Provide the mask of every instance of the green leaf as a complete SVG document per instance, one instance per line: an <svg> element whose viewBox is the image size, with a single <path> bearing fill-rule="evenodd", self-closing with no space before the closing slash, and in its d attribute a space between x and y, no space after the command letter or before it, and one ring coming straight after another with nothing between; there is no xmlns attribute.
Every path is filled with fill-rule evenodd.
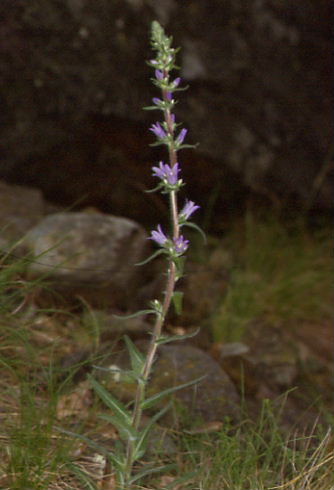
<svg viewBox="0 0 334 490"><path fill-rule="evenodd" d="M180 315L182 312L182 306L183 296L183 292L179 291L174 291L173 295L172 296L172 300L175 311L177 315Z"/></svg>
<svg viewBox="0 0 334 490"><path fill-rule="evenodd" d="M174 259L174 261L176 268L176 281L180 279L183 276L184 266L186 258L187 257L181 256L183 257L178 257Z"/></svg>
<svg viewBox="0 0 334 490"><path fill-rule="evenodd" d="M141 108L144 110L161 110L161 108L156 105L152 106L145 106Z"/></svg>
<svg viewBox="0 0 334 490"><path fill-rule="evenodd" d="M144 410L148 408L149 408L155 404L162 398L177 391L195 384L203 380L208 375L204 375L196 379L181 385L174 387L169 388L165 390L150 397L142 402L141 408Z"/></svg>
<svg viewBox="0 0 334 490"><path fill-rule="evenodd" d="M125 422L124 419L120 419L120 418L114 415L104 414L99 414L98 417L112 424L117 429L122 440L126 441L130 440L133 441L137 440L139 435L132 425Z"/></svg>
<svg viewBox="0 0 334 490"><path fill-rule="evenodd" d="M127 370L116 367L115 368L109 367L106 368L101 366L93 365L92 366L94 369L104 371L109 373L110 374L114 374L114 381L117 383L133 383L137 382L140 383L144 383L145 381L142 375L136 373L132 370Z"/></svg>
<svg viewBox="0 0 334 490"><path fill-rule="evenodd" d="M132 369L137 376L141 375L145 364L145 359L144 355L140 352L131 340L126 334L124 338L130 356L131 364Z"/></svg>
<svg viewBox="0 0 334 490"><path fill-rule="evenodd" d="M132 314L128 315L117 315L113 314L112 316L117 319L120 320L125 320L148 314L156 314L156 310L152 309L148 309L144 310L141 310Z"/></svg>
<svg viewBox="0 0 334 490"><path fill-rule="evenodd" d="M159 249L146 259L134 265L139 266L144 265L152 260L158 256L162 254L166 254L166 250L162 249Z"/></svg>
<svg viewBox="0 0 334 490"><path fill-rule="evenodd" d="M198 147L199 145L199 143L195 143L197 144L182 144L177 146L177 150L179 150L187 148L193 148L193 149Z"/></svg>
<svg viewBox="0 0 334 490"><path fill-rule="evenodd" d="M199 226L191 222L186 221L179 224L182 226L186 226L194 229L199 232L203 239L206 244L207 242L207 241L205 233Z"/></svg>
<svg viewBox="0 0 334 490"><path fill-rule="evenodd" d="M158 184L155 188L143 191L146 193L151 193L156 192L165 186L163 185L165 184L159 183L161 184Z"/></svg>
<svg viewBox="0 0 334 490"><path fill-rule="evenodd" d="M152 466L141 471L137 473L130 479L129 483L131 484L136 481L144 477L145 476L150 475L154 473L160 472L164 472L176 469L177 465L173 463L165 465L158 467L156 466Z"/></svg>
<svg viewBox="0 0 334 490"><path fill-rule="evenodd" d="M88 375L89 381L93 388L101 399L107 406L109 408L113 411L114 415L120 419L123 419L125 423L130 424L132 419L131 415L124 405L110 394L107 390L90 375Z"/></svg>
<svg viewBox="0 0 334 490"><path fill-rule="evenodd" d="M160 418L170 409L172 403L168 403L167 405L153 416L146 425L144 429L139 433L139 437L135 448L134 459L137 460L141 458L145 454L147 446L147 442L148 436L152 427L157 421Z"/></svg>
<svg viewBox="0 0 334 490"><path fill-rule="evenodd" d="M166 336L162 336L156 340L156 344L159 345L175 341L182 340L196 336L199 333L200 329L201 328L199 328L194 331L187 334L182 335Z"/></svg>

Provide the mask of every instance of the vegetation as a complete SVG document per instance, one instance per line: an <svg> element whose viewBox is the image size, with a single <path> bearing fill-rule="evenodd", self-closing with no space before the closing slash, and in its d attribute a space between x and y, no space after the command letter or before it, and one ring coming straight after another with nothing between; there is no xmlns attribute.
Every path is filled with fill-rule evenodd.
<svg viewBox="0 0 334 490"><path fill-rule="evenodd" d="M332 236L330 229L323 227L310 231L301 223L295 221L287 225L270 215L260 219L248 212L243 220L237 223L231 231L227 233L223 245L228 250L234 250L234 257L231 262L229 286L226 297L212 320L211 326L215 340L237 341L242 339L252 321L261 318L271 324L276 322L293 324L295 322L316 322L331 321L332 315L332 280L329 272L332 266L331 246Z"/></svg>
<svg viewBox="0 0 334 490"><path fill-rule="evenodd" d="M3 256L0 262L0 364L1 368L0 389L0 487L5 490L43 489L68 490L80 488L103 489L115 488L113 471L101 449L117 444L118 432L97 415L105 410L93 393L84 375L77 378L78 371L89 361L80 360L70 368L64 368L60 361L64 357L92 345L93 356L99 341L99 324L87 322L87 313L42 308L39 304L39 294L42 284L25 279L25 261ZM210 490L280 489L285 490L330 490L333 486L332 466L333 462L332 439L327 423L318 424L303 433L292 425L287 430L281 420L284 409L284 396L279 400L264 400L258 417L254 417L251 400L243 400L242 414L238 421L226 420L219 424L199 425L182 423L182 410L179 414L181 430L167 429L175 445L175 452L168 456L149 456L154 461L145 461L157 466L178 462L178 469L172 469L164 476L150 475L139 488ZM216 247L227 247L234 251L231 286L211 324L216 338L241 339L250 322L264 316L268 322L284 321L287 325L311 319L320 323L330 318L329 249L330 233L323 228L311 232L300 226L284 227L273 219L261 220L249 215L226 234L223 244L216 242ZM75 439L63 431L80 433L83 439ZM187 473L188 481L178 480Z"/></svg>

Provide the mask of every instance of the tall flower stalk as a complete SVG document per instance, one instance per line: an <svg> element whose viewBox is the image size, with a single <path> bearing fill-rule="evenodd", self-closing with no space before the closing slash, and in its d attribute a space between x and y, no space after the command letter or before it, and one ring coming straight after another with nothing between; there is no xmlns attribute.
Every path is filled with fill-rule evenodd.
<svg viewBox="0 0 334 490"><path fill-rule="evenodd" d="M181 233L181 227L185 225L190 217L199 207L191 201L187 201L181 212L178 211L178 192L183 185L183 181L179 178L180 168L177 156L177 151L186 146L183 143L187 133L187 129L176 130L179 125L175 123L175 116L172 111L176 102L173 95L177 90L181 81L180 77L171 79L171 71L176 68L175 57L177 50L171 47L172 38L165 35L164 31L158 22L152 22L152 48L156 53L156 58L149 61L149 65L154 68L155 77L151 80L161 91L161 98L154 97L152 101L154 105L145 108L151 110L160 110L163 114L163 121L151 125L150 130L157 138L155 145L166 145L168 150L169 163L159 162L159 166L153 166L153 175L159 179L159 185L153 190L159 190L163 193L168 195L170 208L170 216L172 227L172 234L171 239L164 233L160 225L151 232L151 238L160 248L160 252L167 255L168 267L166 285L162 304L156 299L152 304L156 314L156 318L150 342L143 367L141 380L138 382L133 412L132 424L134 429L138 430L141 419L143 402L145 398L146 386L150 376L156 352L162 336L162 328L173 298L175 294L175 284L182 275L183 255L188 247L189 241L184 238ZM136 442L129 440L127 446L127 469L132 468Z"/></svg>
<svg viewBox="0 0 334 490"><path fill-rule="evenodd" d="M178 50L171 47L172 38L165 35L164 31L158 22L152 22L151 43L156 56L147 63L154 69L153 83L160 91L160 98L156 97L152 99L153 104L145 109L162 111L162 120L155 123L149 128L156 138L152 146L163 145L167 147L168 163L161 161L152 167L152 175L158 179L157 186L149 192L159 191L169 197L171 233L166 233L159 223L149 238L159 247L150 257L141 263L144 264L161 254L166 256L167 262L166 284L162 301L156 299L151 301L150 309L139 311L130 317L146 314L155 314L155 319L147 352L144 356L127 336L125 340L131 361L131 369L124 372L117 367L117 376L124 374L127 379L131 378L137 384L132 411L109 392L90 375L89 379L92 387L111 411L111 415L104 414L100 417L111 423L118 431L119 436L113 452L101 448L106 458L112 465L116 479L116 490L130 490L136 482L149 474L170 469L171 465L166 465L161 467L145 465L142 470L135 469L135 463L141 460L146 452L148 437L154 424L168 410L168 404L154 415L142 429L141 424L143 411L155 405L163 398L181 389L199 382L202 378L174 387L174 386L148 397L146 393L152 371L157 350L159 345L193 336L198 332L182 335L166 336L161 333L166 316L173 302L177 313L181 312L182 293L175 290L176 283L182 277L184 261L189 242L182 234L182 227L189 226L203 233L197 226L189 221L192 215L199 207L192 201L186 200L180 212L178 206L178 193L184 184L180 175L181 169L178 160L178 151L191 145L184 144L188 129L183 128L177 123L173 110L176 103L174 96L176 92L183 89L179 87L181 81L180 77L173 78L170 73L176 68L175 57ZM82 438L96 449L96 444L84 437L77 435Z"/></svg>

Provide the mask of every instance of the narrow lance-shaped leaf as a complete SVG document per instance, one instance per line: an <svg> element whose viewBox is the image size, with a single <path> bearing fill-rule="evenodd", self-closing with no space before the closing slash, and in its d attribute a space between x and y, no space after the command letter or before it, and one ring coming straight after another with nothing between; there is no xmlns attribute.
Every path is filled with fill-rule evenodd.
<svg viewBox="0 0 334 490"><path fill-rule="evenodd" d="M119 417L107 414L100 414L99 417L100 418L110 423L117 429L122 440L126 441L130 440L135 441L138 437L138 433L131 424L125 422L124 419L120 419Z"/></svg>
<svg viewBox="0 0 334 490"><path fill-rule="evenodd" d="M153 426L157 421L160 418L170 409L172 403L168 403L165 407L155 414L146 425L144 429L140 432L136 445L134 457L135 460L139 459L145 454L146 450L148 436L150 431Z"/></svg>
<svg viewBox="0 0 334 490"><path fill-rule="evenodd" d="M134 265L139 266L144 265L151 261L158 256L162 254L166 254L166 250L162 249L159 249L146 259Z"/></svg>
<svg viewBox="0 0 334 490"><path fill-rule="evenodd" d="M166 336L162 336L156 340L156 344L160 345L168 343L175 341L182 340L196 336L199 333L200 329L201 328L199 328L194 331L183 335Z"/></svg>
<svg viewBox="0 0 334 490"><path fill-rule="evenodd" d="M113 314L113 317L119 320L124 320L131 319L136 317L141 316L148 314L155 314L157 313L156 310L152 309L147 309L145 310L141 310L132 314L128 315L117 315Z"/></svg>
<svg viewBox="0 0 334 490"><path fill-rule="evenodd" d="M128 336L124 336L124 338L130 357L131 365L132 369L136 374L137 376L141 375L145 364L145 359L144 355L140 352Z"/></svg>
<svg viewBox="0 0 334 490"><path fill-rule="evenodd" d="M200 382L201 381L205 378L206 378L206 374L196 379L181 385L174 387L172 387L162 391L162 392L158 393L143 401L141 407L143 410L149 408L155 404L161 399L166 396L182 389L193 385Z"/></svg>
<svg viewBox="0 0 334 490"><path fill-rule="evenodd" d="M194 223L186 221L187 222L181 222L180 225L182 226L186 226L195 229L202 237L204 242L205 242L206 244L207 240L205 233L199 226Z"/></svg>
<svg viewBox="0 0 334 490"><path fill-rule="evenodd" d="M119 419L123 419L127 423L131 423L131 415L124 405L119 401L112 396L102 385L95 380L92 376L88 375L88 378L90 383L103 402L110 408Z"/></svg>

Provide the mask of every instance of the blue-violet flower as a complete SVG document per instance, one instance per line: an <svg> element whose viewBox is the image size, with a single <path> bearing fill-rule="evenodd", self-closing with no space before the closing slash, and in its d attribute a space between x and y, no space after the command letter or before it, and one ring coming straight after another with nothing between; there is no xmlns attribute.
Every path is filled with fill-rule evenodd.
<svg viewBox="0 0 334 490"><path fill-rule="evenodd" d="M157 227L157 230L155 230L151 231L151 237L148 238L153 240L161 246L164 246L167 241L168 240L166 236L163 232L161 228L160 223Z"/></svg>
<svg viewBox="0 0 334 490"><path fill-rule="evenodd" d="M175 141L177 144L181 145L183 142L187 133L187 129L183 128L180 132L178 136Z"/></svg>
<svg viewBox="0 0 334 490"><path fill-rule="evenodd" d="M187 250L189 242L189 240L185 240L183 236L182 235L178 238L174 238L173 240L175 248L175 252L178 254L182 254L183 253Z"/></svg>
<svg viewBox="0 0 334 490"><path fill-rule="evenodd" d="M158 122L154 124L148 129L151 131L155 134L158 139L163 139L166 137L166 133L165 132L160 125L160 123Z"/></svg>
<svg viewBox="0 0 334 490"><path fill-rule="evenodd" d="M156 79L160 81L163 80L164 77L163 72L157 69L155 71L155 75Z"/></svg>
<svg viewBox="0 0 334 490"><path fill-rule="evenodd" d="M170 185L176 185L178 181L178 175L180 171L179 165L177 161L172 168L167 164L165 164L161 161L160 160L159 167L152 167L153 173L152 175L157 177L159 178Z"/></svg>
<svg viewBox="0 0 334 490"><path fill-rule="evenodd" d="M197 205L192 201L186 200L185 204L182 210L180 211L179 215L179 219L188 220L191 215L198 209L201 207Z"/></svg>

